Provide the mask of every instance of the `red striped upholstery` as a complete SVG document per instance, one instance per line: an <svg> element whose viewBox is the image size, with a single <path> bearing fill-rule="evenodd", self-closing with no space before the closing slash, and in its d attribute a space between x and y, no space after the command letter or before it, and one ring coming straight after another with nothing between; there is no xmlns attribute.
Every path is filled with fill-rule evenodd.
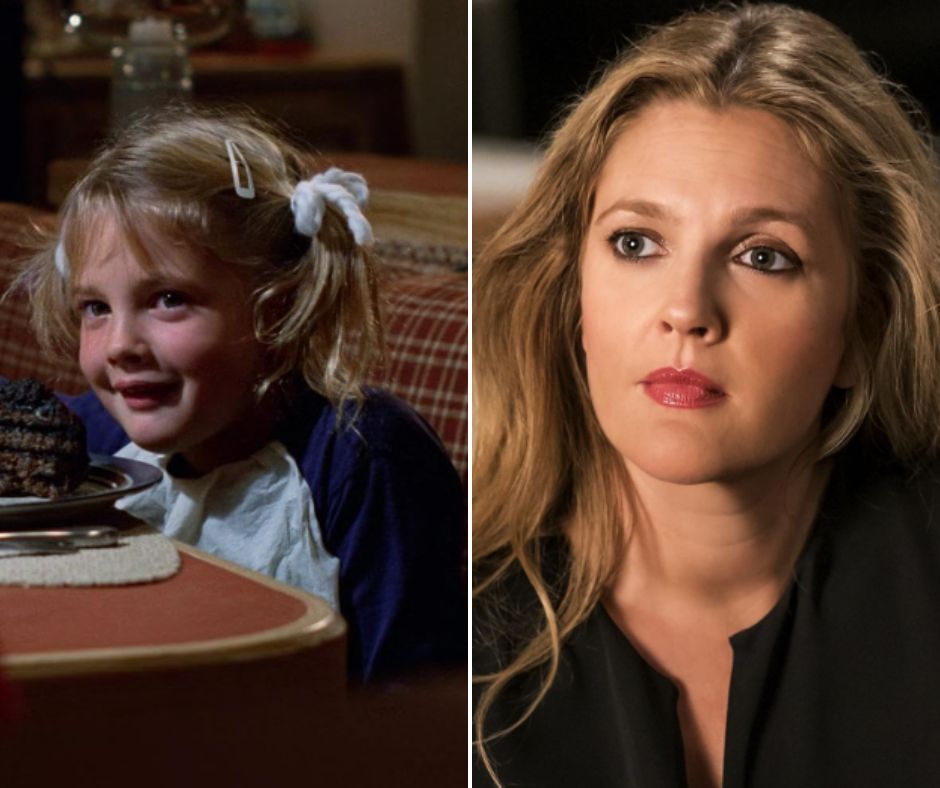
<svg viewBox="0 0 940 788"><path fill-rule="evenodd" d="M76 363L57 363L42 355L29 327L29 310L27 301L22 294L9 294L0 306L0 376L11 378L32 377L42 381L65 393L73 394L82 391L87 387ZM40 222L51 221L51 214L12 204L0 204L0 293L4 292L17 270L24 253L19 241L24 228L32 221Z"/></svg>
<svg viewBox="0 0 940 788"><path fill-rule="evenodd" d="M388 359L384 374L376 374L370 382L387 389L414 407L436 430L463 480L467 478L468 385L467 282L465 274L453 272L388 279L383 285L383 304L387 333Z"/></svg>

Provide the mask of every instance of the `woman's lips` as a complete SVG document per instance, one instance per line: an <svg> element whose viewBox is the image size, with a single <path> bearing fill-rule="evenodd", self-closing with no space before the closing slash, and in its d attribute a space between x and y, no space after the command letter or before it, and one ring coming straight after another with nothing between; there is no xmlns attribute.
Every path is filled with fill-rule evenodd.
<svg viewBox="0 0 940 788"><path fill-rule="evenodd" d="M726 394L720 386L705 376L691 369L679 370L672 368L662 368L647 374L641 383L647 396L664 407L683 408L700 408L718 404L724 400Z"/></svg>
<svg viewBox="0 0 940 788"><path fill-rule="evenodd" d="M123 384L115 387L118 393L129 408L133 410L150 410L163 406L176 390L176 385L172 383L139 383L137 384Z"/></svg>

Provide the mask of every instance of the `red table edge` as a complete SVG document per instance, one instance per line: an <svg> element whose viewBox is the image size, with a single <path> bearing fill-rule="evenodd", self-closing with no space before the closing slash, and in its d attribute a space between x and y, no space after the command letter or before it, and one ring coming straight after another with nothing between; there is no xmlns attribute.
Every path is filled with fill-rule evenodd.
<svg viewBox="0 0 940 788"><path fill-rule="evenodd" d="M346 621L321 598L174 540L175 548L199 560L218 566L304 602L306 613L292 622L260 633L207 640L196 643L166 644L162 645L0 655L0 666L12 680L27 680L66 676L137 671L227 663L288 655L342 638L346 631Z"/></svg>

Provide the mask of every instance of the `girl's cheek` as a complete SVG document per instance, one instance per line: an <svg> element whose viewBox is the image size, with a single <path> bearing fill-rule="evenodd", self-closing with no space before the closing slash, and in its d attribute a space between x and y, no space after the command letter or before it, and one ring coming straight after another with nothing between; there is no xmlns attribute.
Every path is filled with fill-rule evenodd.
<svg viewBox="0 0 940 788"><path fill-rule="evenodd" d="M151 352L179 369L193 369L198 370L228 362L238 367L243 366L247 361L244 348L232 346L234 342L215 326L192 322L186 322L178 325L161 327L149 336L148 343Z"/></svg>
<svg viewBox="0 0 940 788"><path fill-rule="evenodd" d="M163 333L157 337L152 337L149 345L151 352L159 356L164 362L173 366L180 370L187 370L201 367L206 361L210 360L213 354L213 344L198 334L191 334L180 332Z"/></svg>
<svg viewBox="0 0 940 788"><path fill-rule="evenodd" d="M82 330L79 340L79 365L82 371L87 377L89 373L100 367L103 361L103 348L101 338L93 333Z"/></svg>

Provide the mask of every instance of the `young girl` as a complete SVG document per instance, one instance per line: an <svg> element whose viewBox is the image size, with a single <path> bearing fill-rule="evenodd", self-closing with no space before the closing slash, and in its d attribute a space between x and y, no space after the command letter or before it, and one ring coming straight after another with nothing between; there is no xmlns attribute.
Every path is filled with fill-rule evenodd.
<svg viewBox="0 0 940 788"><path fill-rule="evenodd" d="M136 458L159 465L166 472L160 485L122 502L122 507L173 537L320 595L339 608L347 621L350 673L361 679L464 658L466 649L460 564L466 519L460 483L434 434L417 415L387 394L361 390L360 379L376 356L380 338L373 267L367 250L372 234L362 211L368 193L362 177L335 169L310 176L304 155L255 118L179 109L135 122L98 156L62 205L58 229L23 277L31 292L36 332L45 347L77 356L92 391L68 402L86 423L90 451Z"/></svg>

